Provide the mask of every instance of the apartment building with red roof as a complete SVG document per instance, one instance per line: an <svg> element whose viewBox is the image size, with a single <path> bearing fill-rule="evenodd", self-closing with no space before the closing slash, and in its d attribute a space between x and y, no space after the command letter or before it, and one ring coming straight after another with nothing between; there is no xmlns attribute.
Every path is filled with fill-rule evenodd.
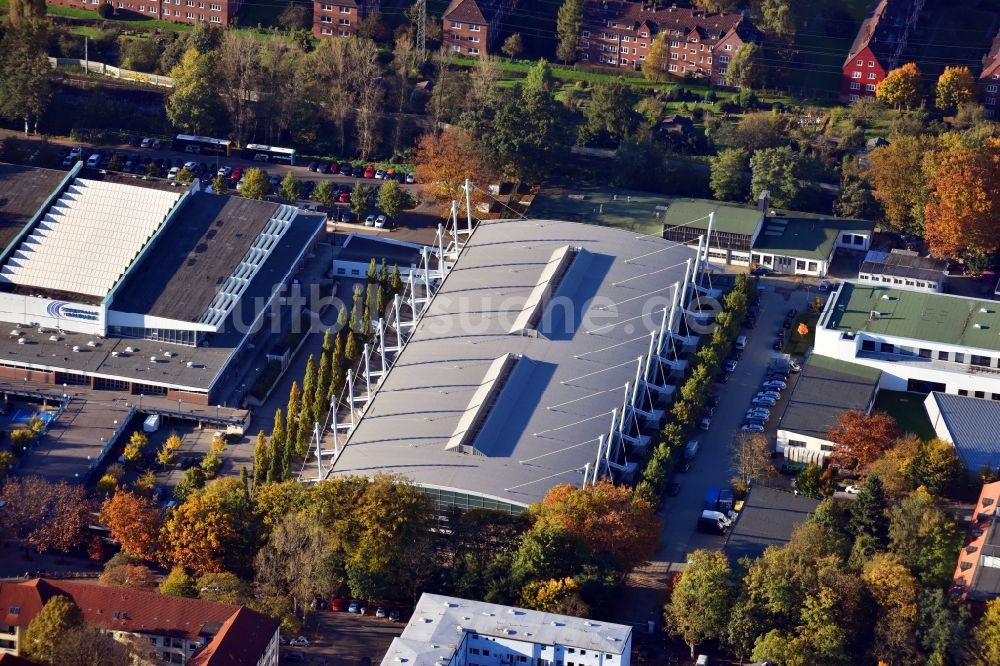
<svg viewBox="0 0 1000 666"><path fill-rule="evenodd" d="M367 17L380 11L380 0L313 0L313 35L318 38L349 37L357 34L361 23Z"/></svg>
<svg viewBox="0 0 1000 666"><path fill-rule="evenodd" d="M68 581L39 578L20 583L0 583L0 653L19 655L24 634L29 624L50 598L61 595L70 598L81 610L86 623L110 633L117 639L136 637L148 645L150 661L201 666L241 665L256 666L277 666L279 659L279 622L245 607L194 599L162 595L156 592Z"/></svg>
<svg viewBox="0 0 1000 666"><path fill-rule="evenodd" d="M640 69L657 35L665 32L669 41L669 73L679 77L705 78L714 86L726 86L726 66L739 47L748 42L759 42L763 36L743 13L708 13L690 8L658 7L649 2L588 0L584 7L584 17L578 51L580 61L600 66L633 71Z"/></svg>
<svg viewBox="0 0 1000 666"><path fill-rule="evenodd" d="M953 579L952 589L965 600L977 603L984 603L1000 596L1000 520L997 513L997 506L1000 501L1000 481L984 485L974 510L964 547L960 552Z"/></svg>
<svg viewBox="0 0 1000 666"><path fill-rule="evenodd" d="M144 16L149 18L180 23L195 24L204 22L223 27L229 25L243 4L243 0L46 0L46 4L94 11L95 15L101 3L110 1L114 8L116 15Z"/></svg>
<svg viewBox="0 0 1000 666"><path fill-rule="evenodd" d="M516 8L518 0L452 0L443 15L442 34L442 50L451 55L475 56L493 51L496 47L501 34L503 20Z"/></svg>
<svg viewBox="0 0 1000 666"><path fill-rule="evenodd" d="M985 108L988 116L992 118L998 117L1000 110L1000 31L992 41L989 51L983 58L982 68L978 77L981 95L981 101Z"/></svg>
<svg viewBox="0 0 1000 666"><path fill-rule="evenodd" d="M841 102L850 102L866 96L874 96L877 85L886 78L887 73L901 64L900 58L905 48L910 34L923 8L924 0L874 0L859 30L842 66L842 76L839 97Z"/></svg>

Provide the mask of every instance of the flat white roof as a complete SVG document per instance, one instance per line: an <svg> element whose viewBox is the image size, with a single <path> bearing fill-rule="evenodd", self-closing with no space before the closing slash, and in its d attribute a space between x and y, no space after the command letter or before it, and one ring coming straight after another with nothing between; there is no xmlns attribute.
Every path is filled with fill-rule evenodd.
<svg viewBox="0 0 1000 666"><path fill-rule="evenodd" d="M599 436L610 430L612 409L623 407L625 382L631 382L673 295L672 285L680 280L695 250L657 237L594 225L551 220L481 221L362 417L330 473L372 475L380 472L400 474L427 488L471 494L523 507L540 500L550 488L561 483L580 484L585 464L595 462ZM540 313L523 332L517 330L527 305L539 299L539 290L553 291L529 309ZM565 261L557 277L551 267Z"/></svg>
<svg viewBox="0 0 1000 666"><path fill-rule="evenodd" d="M447 664L461 643L464 635L469 634L514 640L546 646L564 646L621 656L628 647L633 629L631 626L433 594L423 593L401 637L394 640L382 661L382 666L434 666L438 664Z"/></svg>
<svg viewBox="0 0 1000 666"><path fill-rule="evenodd" d="M21 285L103 298L108 294L155 232L163 223L182 195L184 190L172 191L132 186L115 182L88 180L77 178L52 206L31 233L17 248L0 271L0 281Z"/></svg>

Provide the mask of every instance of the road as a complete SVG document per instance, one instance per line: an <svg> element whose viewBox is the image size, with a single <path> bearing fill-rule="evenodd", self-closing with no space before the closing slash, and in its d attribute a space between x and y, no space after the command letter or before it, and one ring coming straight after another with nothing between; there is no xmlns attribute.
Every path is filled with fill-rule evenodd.
<svg viewBox="0 0 1000 666"><path fill-rule="evenodd" d="M634 571L628 578L619 600L614 620L643 627L651 620L657 629L662 628L663 597L670 576L683 570L688 554L697 549L721 549L726 537L700 533L695 529L707 488L727 486L734 473L729 461L731 440L742 424L744 413L759 385L773 354L772 345L776 331L780 329L787 310L794 307L801 312L807 307L808 292L792 282L777 278L765 278L761 283L765 288L756 327L742 332L748 335L748 345L735 371L727 383L716 385L720 403L709 430L696 435L700 450L688 473L675 476L681 487L677 497L666 497L659 511L663 526L659 550L649 564ZM768 428L769 439L773 442L775 426L784 405L780 403L773 408ZM787 390L782 397L787 400Z"/></svg>

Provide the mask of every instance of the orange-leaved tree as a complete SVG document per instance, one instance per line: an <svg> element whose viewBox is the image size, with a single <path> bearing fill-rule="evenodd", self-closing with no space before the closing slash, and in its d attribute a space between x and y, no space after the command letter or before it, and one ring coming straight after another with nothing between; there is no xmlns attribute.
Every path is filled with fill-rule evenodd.
<svg viewBox="0 0 1000 666"><path fill-rule="evenodd" d="M595 485L582 489L567 484L559 485L549 491L537 509L537 525L549 525L561 527L580 539L595 551L614 555L627 571L648 560L656 551L660 526L653 507L647 501L634 498L630 488L623 486L616 486L607 481L601 481Z"/></svg>
<svg viewBox="0 0 1000 666"><path fill-rule="evenodd" d="M929 179L930 199L925 208L926 239L933 254L952 256L975 253L991 254L1000 248L1000 148L1000 139L992 139L979 149L959 148L940 155Z"/></svg>
<svg viewBox="0 0 1000 666"><path fill-rule="evenodd" d="M482 146L471 133L457 127L449 127L439 134L431 132L423 135L418 141L415 159L415 175L424 193L439 201L445 210L450 210L452 200L459 202L460 207L464 208L465 198L463 186L466 179L471 179L481 190L485 188L492 172ZM473 189L471 199L474 206L486 197L479 189Z"/></svg>
<svg viewBox="0 0 1000 666"><path fill-rule="evenodd" d="M935 139L925 137L899 136L890 145L877 148L869 154L869 166L865 174L873 188L873 196L883 206L885 222L894 231L924 235L924 208L928 197L928 193L923 166L924 156L935 149Z"/></svg>
<svg viewBox="0 0 1000 666"><path fill-rule="evenodd" d="M958 67L946 67L937 80L935 91L935 103L938 108L945 111L955 111L959 105L974 100L976 93L975 80L969 68L964 66Z"/></svg>
<svg viewBox="0 0 1000 666"><path fill-rule="evenodd" d="M120 490L103 502L100 511L100 522L109 529L111 538L118 542L123 552L152 561L157 549L161 524L160 513L153 499L137 495L129 491Z"/></svg>
<svg viewBox="0 0 1000 666"><path fill-rule="evenodd" d="M847 411L838 416L838 425L831 430L827 438L835 443L830 461L835 465L846 470L860 470L876 460L891 447L898 436L896 420L884 412L876 412L870 415L860 411Z"/></svg>

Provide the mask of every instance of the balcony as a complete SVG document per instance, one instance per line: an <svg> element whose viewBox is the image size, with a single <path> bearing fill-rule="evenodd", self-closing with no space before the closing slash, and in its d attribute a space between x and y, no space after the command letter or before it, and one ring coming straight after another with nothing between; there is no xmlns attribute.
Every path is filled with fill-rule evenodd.
<svg viewBox="0 0 1000 666"><path fill-rule="evenodd" d="M957 373L971 375L988 375L1000 378L1000 368L994 368L942 360L906 354L857 350L856 358L904 364L923 369L952 373Z"/></svg>

